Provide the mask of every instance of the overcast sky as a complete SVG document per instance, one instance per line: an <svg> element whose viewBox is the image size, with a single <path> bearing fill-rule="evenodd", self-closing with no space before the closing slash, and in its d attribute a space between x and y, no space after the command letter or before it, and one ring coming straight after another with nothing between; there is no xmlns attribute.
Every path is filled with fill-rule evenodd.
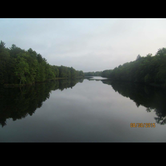
<svg viewBox="0 0 166 166"><path fill-rule="evenodd" d="M84 72L91 71L102 71L106 69L112 69L127 62L135 60L138 54L145 56L149 53L155 54L158 50L160 48L166 47L166 19L96 19L58 19L4 19L0 18L0 40L6 43L6 47L11 47L12 43L23 49L27 50L31 48L42 55L50 65L61 65L73 67L77 70L83 70Z"/></svg>

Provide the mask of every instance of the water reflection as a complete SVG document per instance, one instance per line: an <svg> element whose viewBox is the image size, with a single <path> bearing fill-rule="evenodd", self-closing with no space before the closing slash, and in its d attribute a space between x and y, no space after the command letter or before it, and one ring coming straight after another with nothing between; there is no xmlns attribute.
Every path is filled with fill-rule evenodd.
<svg viewBox="0 0 166 166"><path fill-rule="evenodd" d="M54 91L58 89L62 91L66 88L71 88L79 82L83 82L83 79L75 80L59 80L52 82L33 85L35 86L30 86L18 88L8 88L10 89L0 87L0 123L2 127L6 125L6 119L12 118L15 122L15 120L24 118L28 115L32 116L37 108L40 108L45 100L49 98L51 91ZM166 124L166 91L162 89L157 88L138 84L124 83L111 82L110 80L98 78L88 79L90 81L101 81L105 84L111 85L114 90L123 96L129 98L134 101L137 107L141 105L145 107L147 112L152 112L153 110L156 114L156 118L155 116L156 123L161 124L161 125ZM100 99L102 99L102 95Z"/></svg>
<svg viewBox="0 0 166 166"><path fill-rule="evenodd" d="M74 79L72 80L59 80L47 83L37 84L33 86L30 86L18 88L6 88L0 87L0 123L2 127L6 125L6 120L10 118L12 118L14 122L15 120L24 118L28 115L32 116L36 109L41 107L43 102L49 98L51 90L55 90L59 89L62 91L66 88L71 88L77 84L78 82L82 82L84 80L82 79Z"/></svg>
<svg viewBox="0 0 166 166"><path fill-rule="evenodd" d="M97 76L87 76L84 78L90 81L97 81L106 80L108 79L103 77Z"/></svg>
<svg viewBox="0 0 166 166"><path fill-rule="evenodd" d="M145 107L147 112L151 112L153 111L156 113L157 117L155 117L156 123L161 124L161 125L166 124L166 90L165 90L158 88L144 85L129 83L111 82L111 80L103 80L101 81L105 84L111 85L115 91L124 96L129 98L135 102L137 107L138 107L141 105Z"/></svg>

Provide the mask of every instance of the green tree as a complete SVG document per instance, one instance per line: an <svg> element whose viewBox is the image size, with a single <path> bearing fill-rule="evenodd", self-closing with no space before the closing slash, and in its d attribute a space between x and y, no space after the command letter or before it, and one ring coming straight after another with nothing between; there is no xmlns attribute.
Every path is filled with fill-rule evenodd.
<svg viewBox="0 0 166 166"><path fill-rule="evenodd" d="M141 59L141 57L139 53L136 59L137 60Z"/></svg>
<svg viewBox="0 0 166 166"><path fill-rule="evenodd" d="M71 78L72 78L76 77L76 73L77 74L75 69L72 67L70 69L71 74Z"/></svg>
<svg viewBox="0 0 166 166"><path fill-rule="evenodd" d="M3 84L8 82L8 72L7 74L8 70L8 66L9 68L8 64L10 57L10 56L9 52L7 48L5 48L5 43L1 41L0 44L0 83Z"/></svg>
<svg viewBox="0 0 166 166"><path fill-rule="evenodd" d="M45 67L41 62L39 65L38 63L37 69L36 78L36 82L41 82L45 81L45 75L46 77L45 72Z"/></svg>
<svg viewBox="0 0 166 166"><path fill-rule="evenodd" d="M147 74L144 78L145 83L150 83L151 82L151 78L149 74Z"/></svg>
<svg viewBox="0 0 166 166"><path fill-rule="evenodd" d="M166 48L161 48L163 49L159 49L155 56L152 56L152 54L149 54L145 57L140 57L142 56L138 55L135 61L129 62L119 66L115 68L111 71L112 70L105 70L102 72L102 76L111 78L112 80L125 81L138 82L150 84L165 84L166 86Z"/></svg>
<svg viewBox="0 0 166 166"><path fill-rule="evenodd" d="M56 80L54 79L58 77L69 78L74 78L78 76L83 76L83 72L82 71L78 71L76 70L72 67L50 65L45 58L44 58L39 54L35 53L37 52L31 49L31 48L26 51L18 47L14 44L9 48L5 48L5 43L1 41L0 44L0 84L31 84L37 82L41 82L51 80Z"/></svg>
<svg viewBox="0 0 166 166"><path fill-rule="evenodd" d="M26 80L26 75L30 74L29 73L29 66L25 59L23 57L19 56L18 56L16 60L15 72L14 72L18 79L19 80L19 84L24 83L22 84L26 83L27 79Z"/></svg>
<svg viewBox="0 0 166 166"><path fill-rule="evenodd" d="M53 65L52 68L55 75L55 77L59 77L59 71L58 66Z"/></svg>

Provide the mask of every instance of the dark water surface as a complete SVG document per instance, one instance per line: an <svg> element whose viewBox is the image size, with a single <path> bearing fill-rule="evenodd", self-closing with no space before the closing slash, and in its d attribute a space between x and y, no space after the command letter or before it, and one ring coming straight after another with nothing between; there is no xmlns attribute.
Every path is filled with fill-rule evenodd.
<svg viewBox="0 0 166 166"><path fill-rule="evenodd" d="M92 78L81 80L61 80L54 82L47 83L34 86L10 89L0 89L0 142L10 142L8 141L17 142L88 142L134 142L155 142L166 141L166 92L163 90L148 86L136 84L110 82L112 81L99 77ZM155 123L155 127L130 127L130 123Z"/></svg>

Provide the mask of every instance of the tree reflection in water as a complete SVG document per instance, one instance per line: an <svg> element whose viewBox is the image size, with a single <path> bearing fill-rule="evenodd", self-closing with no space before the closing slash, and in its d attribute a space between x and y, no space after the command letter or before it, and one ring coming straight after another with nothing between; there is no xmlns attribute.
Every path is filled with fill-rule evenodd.
<svg viewBox="0 0 166 166"><path fill-rule="evenodd" d="M126 97L128 97L135 102L137 107L138 107L141 105L145 107L147 112L151 112L153 111L156 113L157 117L155 117L156 123L161 124L161 125L166 124L166 90L164 89L154 87L145 85L144 84L140 84L125 82L114 82L108 79L109 80L103 80L101 81L105 84L111 85L114 90L120 94Z"/></svg>
<svg viewBox="0 0 166 166"><path fill-rule="evenodd" d="M50 96L51 91L54 91L58 89L63 90L66 88L71 88L77 84L78 82L82 82L84 80L82 79L77 79L69 80L65 79L67 80L59 80L45 83L37 84L32 86L28 86L19 88L6 88L0 87L0 123L2 127L6 125L6 120L10 118L12 118L15 122L15 120L24 118L28 115L32 116L36 109L41 107L44 101L48 99ZM123 82L111 82L109 79L105 80L107 79L103 80L98 80L96 81L101 81L105 84L111 85L114 90L120 94L124 96L129 98L135 102L137 107L141 105L145 107L147 112L151 112L153 111L155 112L157 116L155 117L156 123L161 124L161 125L166 124L166 90L141 84L127 83Z"/></svg>
<svg viewBox="0 0 166 166"><path fill-rule="evenodd" d="M82 82L84 80L82 79L75 79L69 80L71 79L68 79L64 80L58 80L50 82L38 84L30 86L27 86L18 88L6 88L0 87L0 123L2 127L6 125L6 120L10 118L12 118L14 122L15 120L24 118L28 115L32 116L36 109L41 107L43 102L46 100L50 97L50 92L59 89L62 91L66 88L71 88L77 84L78 82Z"/></svg>

